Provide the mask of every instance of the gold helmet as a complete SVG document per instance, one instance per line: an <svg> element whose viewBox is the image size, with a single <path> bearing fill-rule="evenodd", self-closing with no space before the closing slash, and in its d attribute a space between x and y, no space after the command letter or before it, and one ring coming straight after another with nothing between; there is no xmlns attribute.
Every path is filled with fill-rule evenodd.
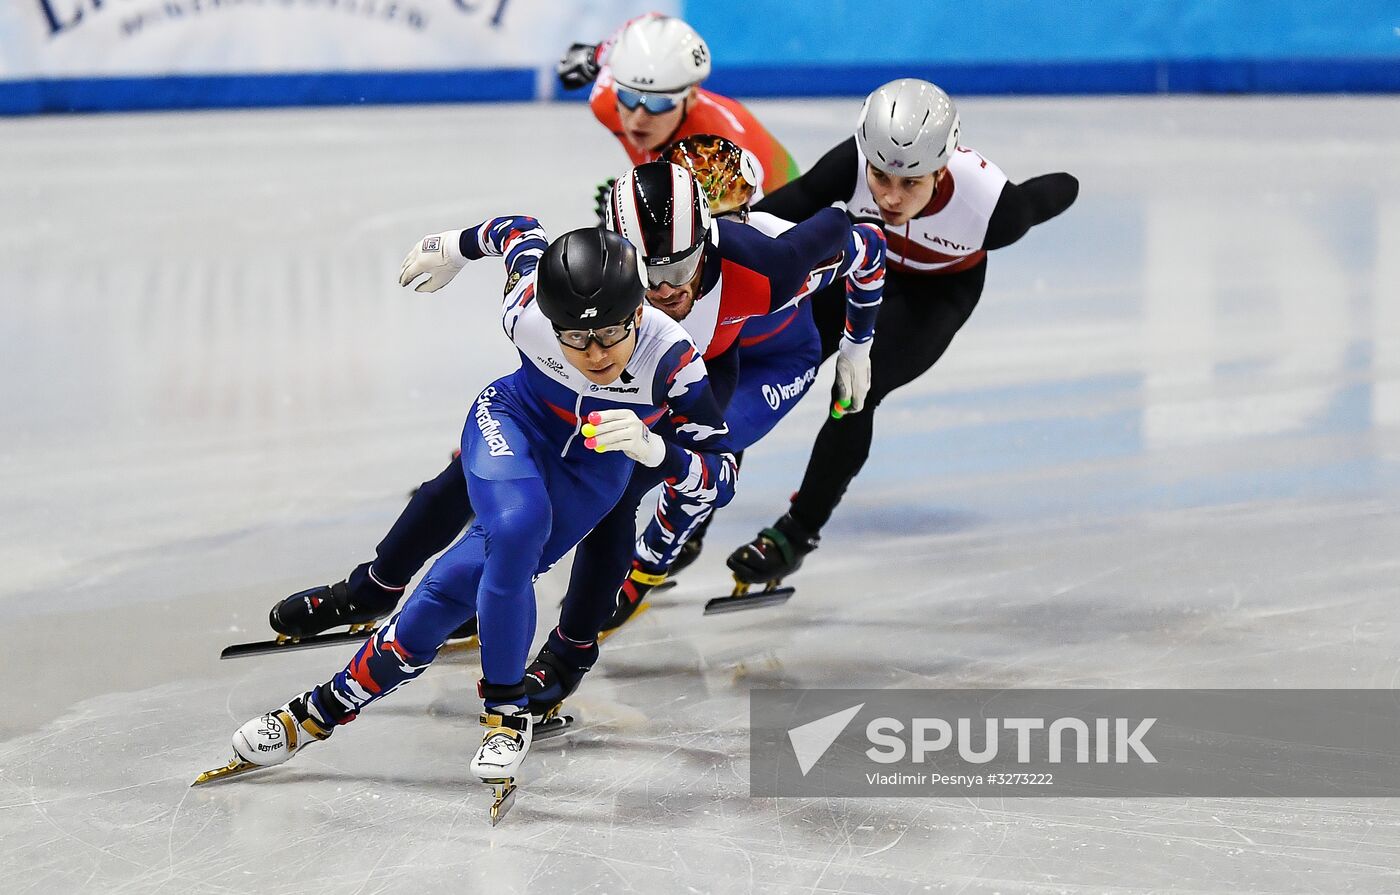
<svg viewBox="0 0 1400 895"><path fill-rule="evenodd" d="M701 133L669 144L660 151L659 160L671 162L690 171L707 197L711 214L717 216L739 212L747 214L748 205L756 193L762 179L754 156L725 137Z"/></svg>

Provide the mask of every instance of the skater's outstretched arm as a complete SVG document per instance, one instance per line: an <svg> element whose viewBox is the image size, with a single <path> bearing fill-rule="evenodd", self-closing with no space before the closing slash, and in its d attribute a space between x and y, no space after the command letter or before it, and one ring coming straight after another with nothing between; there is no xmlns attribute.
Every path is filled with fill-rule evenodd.
<svg viewBox="0 0 1400 895"><path fill-rule="evenodd" d="M985 250L999 249L1018 241L1029 229L1058 215L1070 207L1077 198L1079 187L1078 179L1067 173L1060 172L1034 177L1020 184L1006 183L990 218L983 246Z"/></svg>
<svg viewBox="0 0 1400 895"><path fill-rule="evenodd" d="M839 418L847 412L856 413L862 411L871 381L870 353L877 315L882 302L886 262L886 240L883 230L874 224L860 223L851 228L846 249L836 272L846 279L846 322L838 348L839 353L833 392L832 414Z"/></svg>
<svg viewBox="0 0 1400 895"><path fill-rule="evenodd" d="M846 278L846 318L845 335L852 341L858 343L868 342L874 334L875 323L882 298L886 265L886 238L881 227L870 223L848 225L843 252L839 256L826 260L808 273L806 281L790 299L780 305L777 310L796 305L841 278Z"/></svg>
<svg viewBox="0 0 1400 895"><path fill-rule="evenodd" d="M526 216L508 216L495 218L463 232L458 240L463 256L468 260L475 260L487 256L503 256L508 276L502 302L502 325L507 335L513 340L515 328L520 316L533 301L535 293L535 271L540 258L548 244L548 236L536 219Z"/></svg>
<svg viewBox="0 0 1400 895"><path fill-rule="evenodd" d="M507 278L502 307L502 325L507 335L514 340L514 331L520 315L531 303L535 292L534 277L536 266L548 243L547 234L535 218L522 215L496 217L469 229L448 231L423 237L405 258L399 280L401 286L410 286L424 274L428 275L414 287L417 292L435 292L450 282L466 263L489 256L504 256Z"/></svg>
<svg viewBox="0 0 1400 895"><path fill-rule="evenodd" d="M886 263L886 238L882 228L872 223L848 224L842 214L844 230L844 246L840 254L823 260L807 272L805 280L785 302L776 290L788 288L785 280L783 286L775 286L773 295L778 310L798 304L839 279L845 278L846 309L845 324L838 348L840 353L833 397L833 414L839 417L847 412L859 412L863 407L870 380L869 353L883 294ZM776 239L781 239L794 231L811 228L812 222L829 217L836 209L828 209L805 222L781 233Z"/></svg>
<svg viewBox="0 0 1400 895"><path fill-rule="evenodd" d="M566 89L578 89L595 81L612 48L624 30L633 23L643 19L660 17L661 13L652 11L629 19L607 37L595 44L581 43L573 43L556 65L556 74L562 87Z"/></svg>
<svg viewBox="0 0 1400 895"><path fill-rule="evenodd" d="M530 216L510 215L491 219L459 233L458 247L466 260L478 260L487 256L504 256L508 274L520 273L522 277L532 272L540 256L548 244L547 234L537 220Z"/></svg>
<svg viewBox="0 0 1400 895"><path fill-rule="evenodd" d="M755 211L767 212L789 221L802 221L835 202L844 202L850 199L855 190L857 173L857 149L853 136L830 150L807 172L764 198L753 207Z"/></svg>
<svg viewBox="0 0 1400 895"><path fill-rule="evenodd" d="M851 224L844 212L835 208L826 208L772 235L752 226L724 220L718 222L720 240L726 260L741 265L766 280L768 302L765 313L771 313L793 304L796 298L805 293L813 276L825 271L827 283L834 281L851 237Z"/></svg>

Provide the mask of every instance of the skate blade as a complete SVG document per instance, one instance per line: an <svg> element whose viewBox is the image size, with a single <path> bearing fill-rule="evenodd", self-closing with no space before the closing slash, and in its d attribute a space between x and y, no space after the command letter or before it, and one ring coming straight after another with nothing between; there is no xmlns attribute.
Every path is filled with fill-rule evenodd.
<svg viewBox="0 0 1400 895"><path fill-rule="evenodd" d="M651 605L648 599L644 598L631 615L619 626L599 633L597 641L601 643L621 630L650 609Z"/></svg>
<svg viewBox="0 0 1400 895"><path fill-rule="evenodd" d="M490 810L491 825L495 828L515 804L518 787L514 784L513 777L505 780L487 780L494 787L494 798Z"/></svg>
<svg viewBox="0 0 1400 895"><path fill-rule="evenodd" d="M791 586L785 587L772 587L758 592L738 593L723 597L713 598L706 602L704 610L705 616L777 605L787 602L795 592L795 588Z"/></svg>
<svg viewBox="0 0 1400 895"><path fill-rule="evenodd" d="M478 635L472 635L468 637L456 640L449 640L439 649L439 654L448 653L470 652L481 649Z"/></svg>
<svg viewBox="0 0 1400 895"><path fill-rule="evenodd" d="M345 631L327 634L314 635L298 638L280 635L275 640L259 641L230 645L221 651L220 660L282 652L290 652L305 649L363 642L375 630L377 622L352 626Z"/></svg>
<svg viewBox="0 0 1400 895"><path fill-rule="evenodd" d="M575 716L568 714L557 714L546 717L532 726L532 739L537 742L556 737L566 732L576 721Z"/></svg>
<svg viewBox="0 0 1400 895"><path fill-rule="evenodd" d="M190 786L199 786L210 782L235 776L254 770L260 769L264 766L253 764L235 756L227 765L201 773Z"/></svg>

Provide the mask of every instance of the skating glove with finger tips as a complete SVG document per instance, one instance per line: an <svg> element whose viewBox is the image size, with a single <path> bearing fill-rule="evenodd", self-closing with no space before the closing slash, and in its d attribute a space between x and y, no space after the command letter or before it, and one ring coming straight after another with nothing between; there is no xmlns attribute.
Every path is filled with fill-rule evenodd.
<svg viewBox="0 0 1400 895"><path fill-rule="evenodd" d="M591 83L597 78L600 68L597 61L597 44L573 43L556 65L556 74L562 87L571 90L583 87Z"/></svg>
<svg viewBox="0 0 1400 895"><path fill-rule="evenodd" d="M870 353L873 340L857 343L843 336L839 344L835 381L833 389L833 416L839 418L846 413L857 413L863 409L871 385L871 368Z"/></svg>
<svg viewBox="0 0 1400 895"><path fill-rule="evenodd" d="M408 254L404 260L399 279L399 285L406 287L423 274L429 275L414 288L418 292L435 292L450 282L469 260L460 251L460 241L463 230L454 230L423 237Z"/></svg>
<svg viewBox="0 0 1400 895"><path fill-rule="evenodd" d="M585 447L602 453L611 450L620 450L637 462L652 468L661 465L666 455L666 445L662 438L652 433L641 419L631 410L620 409L599 411L590 414L588 422L580 429L585 438Z"/></svg>

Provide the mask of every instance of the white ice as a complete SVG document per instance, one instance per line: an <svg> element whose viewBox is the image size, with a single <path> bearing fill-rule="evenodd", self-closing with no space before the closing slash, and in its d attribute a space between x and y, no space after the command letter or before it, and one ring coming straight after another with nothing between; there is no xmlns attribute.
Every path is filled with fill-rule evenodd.
<svg viewBox="0 0 1400 895"><path fill-rule="evenodd" d="M223 645L264 636L266 608L282 594L338 579L370 554L412 487L444 466L475 391L513 366L512 351L493 323L500 265L482 262L435 296L401 291L393 278L416 237L507 212L535 212L554 233L588 223L593 184L626 166L621 151L581 106L445 106L0 120L0 672L0 888L7 893L609 892L1394 891L1400 888L1400 811L1388 800L1061 799L771 800L748 797L746 728L750 687L1394 687L1400 677L1400 98L1306 98L965 100L965 139L1017 179L1068 169L1083 183L1076 207L993 258L983 301L945 359L882 408L874 454L782 608L703 619L701 599L725 591L724 554L776 517L797 481L824 407L811 400L747 457L739 498L715 523L702 562L612 643L573 704L587 723L532 752L517 807L498 829L486 823L487 792L465 769L476 738L475 656L456 654L284 768L191 790L193 776L226 760L234 728L336 671L344 650L219 662ZM857 101L756 102L752 105L806 166L848 132ZM559 569L539 585L542 631L563 589Z"/></svg>

